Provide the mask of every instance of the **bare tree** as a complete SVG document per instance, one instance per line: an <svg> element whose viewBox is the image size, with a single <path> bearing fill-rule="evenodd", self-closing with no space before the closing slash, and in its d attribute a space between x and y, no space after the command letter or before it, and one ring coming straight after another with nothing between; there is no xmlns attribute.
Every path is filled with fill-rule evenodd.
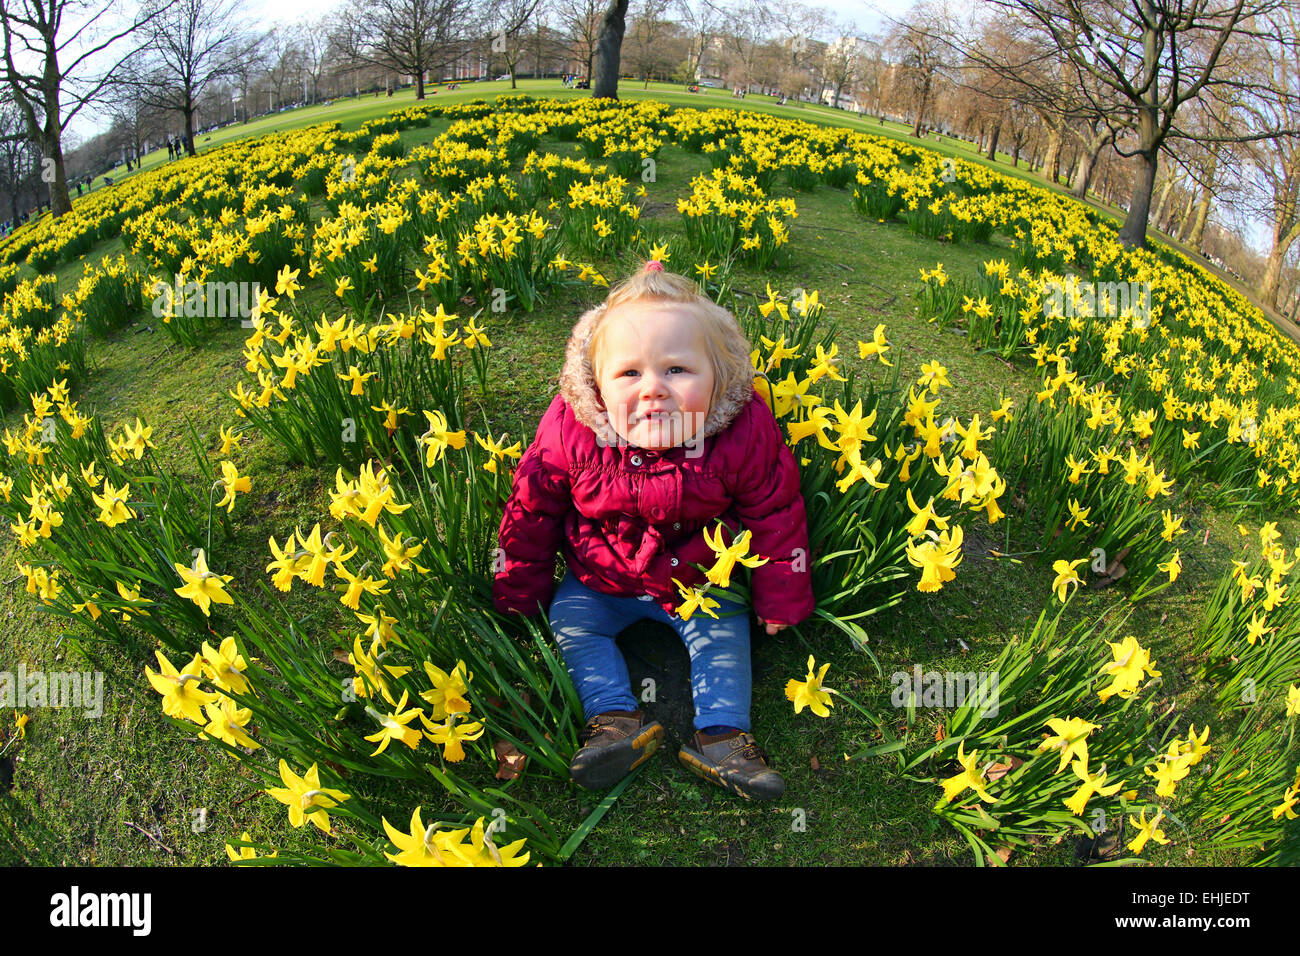
<svg viewBox="0 0 1300 956"><path fill-rule="evenodd" d="M858 85L861 69L859 48L863 41L848 35L843 35L828 45L824 54L821 72L833 91L832 106L838 107L841 94L846 89L852 90Z"/></svg>
<svg viewBox="0 0 1300 956"><path fill-rule="evenodd" d="M63 155L64 131L83 108L97 101L123 61L139 48L126 40L158 14L158 9L143 10L134 17L115 19L111 14L117 0L0 0L0 28L3 32L4 76L31 140L39 146L44 160L42 176L48 183L52 215L59 216L71 211ZM115 47L118 58L105 68L111 47Z"/></svg>
<svg viewBox="0 0 1300 956"><path fill-rule="evenodd" d="M107 98L105 113L112 123L113 129L120 132L128 155L131 159L137 159L142 155L145 141L161 135L164 125L158 109L150 100L145 89L133 82L118 82L112 86ZM142 51L123 63L123 75L127 77L139 77L147 74L146 53Z"/></svg>
<svg viewBox="0 0 1300 956"><path fill-rule="evenodd" d="M884 93L884 88L890 65L886 62L882 44L877 38L871 37L861 42L857 62L856 74L857 86L860 93L859 104L865 111L875 115L880 115Z"/></svg>
<svg viewBox="0 0 1300 956"><path fill-rule="evenodd" d="M643 89L647 88L652 75L667 76L682 59L685 50L679 41L680 27L666 19L672 0L642 0L634 9L625 39L625 58L629 68L643 78Z"/></svg>
<svg viewBox="0 0 1300 956"><path fill-rule="evenodd" d="M13 227L19 225L21 197L25 187L30 188L31 171L38 167L39 151L29 138L23 116L11 96L0 95L0 192L6 195L10 222Z"/></svg>
<svg viewBox="0 0 1300 956"><path fill-rule="evenodd" d="M895 22L889 32L887 41L899 67L901 78L910 86L913 118L913 136L920 137L928 110L932 105L938 80L951 67L954 27L946 9L929 0L920 0L905 15L904 20Z"/></svg>
<svg viewBox="0 0 1300 956"><path fill-rule="evenodd" d="M268 34L264 43L265 78L273 95L274 106L268 96L268 111L278 106L284 106L286 102L285 87L289 85L292 77L302 68L302 55L297 36L293 31L285 27L276 27Z"/></svg>
<svg viewBox="0 0 1300 956"><path fill-rule="evenodd" d="M185 148L191 156L195 155L195 116L200 99L212 82L232 75L231 65L254 43L244 24L243 0L172 0L159 8L148 29L148 69L144 74L128 81L140 91L145 103L155 108L180 113L183 122Z"/></svg>
<svg viewBox="0 0 1300 956"><path fill-rule="evenodd" d="M266 51L269 34L261 34L250 37L250 43L237 55L228 56L228 73L233 87L238 93L238 100L243 112L243 119L246 123L252 114L253 79L269 69L269 62Z"/></svg>
<svg viewBox="0 0 1300 956"><path fill-rule="evenodd" d="M303 21L296 26L297 40L296 45L299 51L300 64L311 84L310 102L315 103L319 101L321 82L328 63L329 47L329 24L322 18Z"/></svg>
<svg viewBox="0 0 1300 956"><path fill-rule="evenodd" d="M491 35L490 48L493 54L502 57L511 80L511 89L517 89L517 66L523 55L524 46L528 38L526 28L538 9L540 0L493 0L489 6L488 21Z"/></svg>
<svg viewBox="0 0 1300 956"><path fill-rule="evenodd" d="M674 0L676 14L690 37L686 59L683 65L684 82L688 85L699 78L703 59L721 31L725 14L710 0Z"/></svg>
<svg viewBox="0 0 1300 956"><path fill-rule="evenodd" d="M1270 228L1270 248L1261 283L1260 297L1269 307L1276 308L1284 261L1300 247L1300 133L1287 132L1275 137L1250 144L1248 173L1250 189L1249 211L1263 219ZM1262 46L1262 60L1258 76L1259 81L1284 94L1278 98L1265 98L1246 104L1252 125L1264 128L1295 130L1300 127L1300 57L1294 47L1268 44ZM1278 23L1294 37L1297 29L1297 15L1293 7L1279 16Z"/></svg>
<svg viewBox="0 0 1300 956"><path fill-rule="evenodd" d="M602 16L602 8L598 0L560 0L555 9L561 31L568 37L569 55L574 61L583 64L584 75L590 79L593 75L593 65Z"/></svg>
<svg viewBox="0 0 1300 956"><path fill-rule="evenodd" d="M988 4L1028 41L1019 49L1031 51L1010 61L991 56L969 43L961 46L988 67L1019 78L1045 73L1053 78L1053 88L1036 104L1061 119L1089 114L1106 127L1119 154L1136 159L1137 171L1120 240L1128 246L1144 246L1159 157L1169 140L1193 137L1180 121L1187 104L1199 98L1216 97L1226 104L1247 96L1277 98L1233 71L1221 69L1226 57L1243 40L1253 38L1295 46L1295 35L1279 39L1268 19L1290 0L990 0ZM1238 142L1277 136L1277 129L1242 133L1225 128L1195 134L1202 141ZM1054 82L1064 69L1065 84Z"/></svg>
<svg viewBox="0 0 1300 956"><path fill-rule="evenodd" d="M734 88L748 89L758 79L759 65L769 33L770 21L768 9L745 0L738 0L724 10L724 15L731 24L730 29L721 35L728 66L728 80Z"/></svg>
<svg viewBox="0 0 1300 956"><path fill-rule="evenodd" d="M391 0L379 6L364 0L351 0L341 13L346 26L334 36L347 44L346 53L356 60L412 76L416 85L416 100L425 99L425 77L428 72L440 69L458 60L469 47L469 38L487 35L481 23L480 10L469 0Z"/></svg>

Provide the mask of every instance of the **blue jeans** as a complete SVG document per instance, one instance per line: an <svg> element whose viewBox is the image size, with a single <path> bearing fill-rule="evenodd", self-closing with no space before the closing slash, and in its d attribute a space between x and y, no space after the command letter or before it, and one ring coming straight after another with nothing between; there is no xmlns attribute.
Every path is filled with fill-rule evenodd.
<svg viewBox="0 0 1300 956"><path fill-rule="evenodd" d="M551 627L584 709L584 720L611 710L636 710L640 706L632 691L626 663L614 640L618 634L635 621L649 619L673 626L685 644L690 658L696 730L719 724L750 731L751 672L750 625L747 607L719 596L718 621L697 610L686 622L668 613L652 599L610 596L585 587L570 571L558 588L549 611Z"/></svg>

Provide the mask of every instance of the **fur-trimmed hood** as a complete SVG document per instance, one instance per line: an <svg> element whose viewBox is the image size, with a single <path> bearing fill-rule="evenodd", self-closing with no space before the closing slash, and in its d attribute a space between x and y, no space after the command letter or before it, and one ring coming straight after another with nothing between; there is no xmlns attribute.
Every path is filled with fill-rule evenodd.
<svg viewBox="0 0 1300 956"><path fill-rule="evenodd" d="M586 312L574 327L566 347L566 359L559 378L560 393L578 421L592 430L602 444L616 447L623 443L609 420L608 414L603 406L589 353L591 338L604 311L597 308ZM699 433L691 440L702 440L714 436L729 427L754 396L753 369L746 356L743 365L738 359L728 362L728 367L717 370L726 382L717 401L713 403Z"/></svg>

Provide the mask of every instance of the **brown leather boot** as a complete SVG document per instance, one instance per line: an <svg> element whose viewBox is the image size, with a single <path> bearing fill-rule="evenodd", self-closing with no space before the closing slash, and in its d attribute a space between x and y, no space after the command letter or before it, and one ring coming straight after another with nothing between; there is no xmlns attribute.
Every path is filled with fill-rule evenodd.
<svg viewBox="0 0 1300 956"><path fill-rule="evenodd" d="M679 752L679 761L694 773L744 798L765 801L778 799L784 792L784 780L768 763L767 755L758 747L752 735L746 732L736 731L715 736L697 732Z"/></svg>
<svg viewBox="0 0 1300 956"><path fill-rule="evenodd" d="M582 746L571 761L570 770L573 781L585 789L605 789L611 787L650 757L663 741L664 729L658 721L646 722L642 711L604 712L591 719L578 736Z"/></svg>

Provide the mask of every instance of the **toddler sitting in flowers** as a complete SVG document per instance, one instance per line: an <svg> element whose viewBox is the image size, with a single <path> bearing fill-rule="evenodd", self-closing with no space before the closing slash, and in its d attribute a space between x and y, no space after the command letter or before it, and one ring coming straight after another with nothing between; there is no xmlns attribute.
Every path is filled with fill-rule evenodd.
<svg viewBox="0 0 1300 956"><path fill-rule="evenodd" d="M725 588L737 560L753 568L754 607L769 636L808 617L815 608L808 565L807 523L796 464L770 409L755 393L748 343L731 314L701 294L693 282L652 261L579 319L570 337L559 389L517 471L498 537L503 562L495 578L494 601L500 611L529 614L545 609L588 721L570 769L575 782L591 790L611 786L651 756L664 737L663 727L641 714L615 637L643 617L671 625L689 651L696 732L678 757L694 773L747 798L777 799L785 785L750 735L750 622L745 606L720 594L716 600L697 587L706 577L693 565L712 566L708 580ZM553 558L562 550L569 572L555 591ZM747 530L728 544L739 525Z"/></svg>

